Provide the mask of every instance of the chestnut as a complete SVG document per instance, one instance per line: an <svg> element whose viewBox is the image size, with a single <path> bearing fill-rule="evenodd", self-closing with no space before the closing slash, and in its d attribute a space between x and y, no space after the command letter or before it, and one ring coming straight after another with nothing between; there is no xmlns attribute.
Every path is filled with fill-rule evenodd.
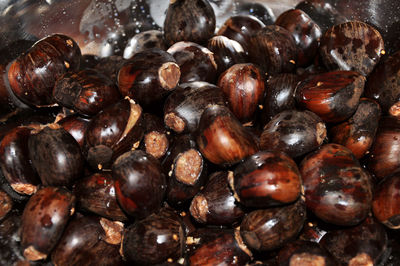
<svg viewBox="0 0 400 266"><path fill-rule="evenodd" d="M237 14L242 15L250 15L255 17L261 21L266 25L270 25L274 23L275 19L275 15L272 9L268 7L265 3L249 2L239 2L241 3L237 3L237 7L235 7L235 10Z"/></svg>
<svg viewBox="0 0 400 266"><path fill-rule="evenodd" d="M106 57L98 58L98 59L97 63L92 66L87 68L93 68L106 76L113 81L114 85L118 83L118 73L121 68L121 67L128 61L121 56L117 55L112 55ZM85 68L80 68L83 69Z"/></svg>
<svg viewBox="0 0 400 266"><path fill-rule="evenodd" d="M134 35L133 37L129 39L123 53L123 58L128 59L132 58L136 53L149 49L158 48L162 50L166 50L166 46L163 34L160 30L146 30L148 31L143 31Z"/></svg>
<svg viewBox="0 0 400 266"><path fill-rule="evenodd" d="M141 143L141 147L149 154L153 156L158 159L162 159L166 155L168 150L170 146L171 138L171 132L167 131L166 127L165 127L163 119L153 114L149 113L144 113L143 120L144 128L145 126L143 140Z"/></svg>
<svg viewBox="0 0 400 266"><path fill-rule="evenodd" d="M78 143L81 148L84 148L84 144L86 132L90 121L92 119L84 117L83 117L77 114L73 114L65 117L58 121L57 123L62 127L69 133L71 134Z"/></svg>

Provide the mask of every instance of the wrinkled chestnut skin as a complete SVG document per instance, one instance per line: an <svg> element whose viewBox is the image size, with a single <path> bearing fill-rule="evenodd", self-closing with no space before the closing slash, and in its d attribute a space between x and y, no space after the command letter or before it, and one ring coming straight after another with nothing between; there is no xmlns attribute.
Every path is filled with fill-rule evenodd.
<svg viewBox="0 0 400 266"><path fill-rule="evenodd" d="M302 111L294 110L286 110L273 117L264 127L260 139L260 149L281 151L293 158L299 157L318 148L325 141L327 133L325 123L315 114L307 110Z"/></svg>
<svg viewBox="0 0 400 266"><path fill-rule="evenodd" d="M69 217L74 213L75 198L73 194L65 189L58 187L44 187L37 191L28 201L23 212L22 220L20 229L21 231L21 246L24 256L29 260L34 261L44 259L47 257L58 242L69 219Z"/></svg>
<svg viewBox="0 0 400 266"><path fill-rule="evenodd" d="M266 81L265 96L262 105L263 106L261 118L261 124L264 125L270 121L273 117L282 111L295 108L295 89L300 79L294 74L288 73L283 73L271 77Z"/></svg>
<svg viewBox="0 0 400 266"><path fill-rule="evenodd" d="M158 213L152 214L144 219L136 222L128 227L124 232L122 247L121 249L123 257L128 261L136 263L135 265L153 265L164 262L173 262L183 257L185 239L184 229L179 216L169 209L163 209Z"/></svg>
<svg viewBox="0 0 400 266"><path fill-rule="evenodd" d="M380 265L382 257L384 259L388 246L388 237L384 227L380 224L376 222L371 218L368 218L362 223L354 227L335 230L330 231L324 235L320 242L321 246L334 256L337 261L342 265L356 266L357 265Z"/></svg>
<svg viewBox="0 0 400 266"><path fill-rule="evenodd" d="M371 26L365 23L358 21L350 21L339 25L335 25L326 32L321 39L320 49L319 49L322 60L325 66L330 70L343 70L356 71L366 76L371 72L380 59L381 55L385 53L383 40L379 32Z"/></svg>
<svg viewBox="0 0 400 266"><path fill-rule="evenodd" d="M207 0L171 0L167 10L166 16L164 22L164 35L167 45L171 46L175 43L181 41L189 41L201 44L206 43L214 34L216 23L216 17L213 8Z"/></svg>
<svg viewBox="0 0 400 266"><path fill-rule="evenodd" d="M93 174L77 181L74 186L73 191L77 201L77 206L81 209L91 212L108 219L125 222L129 219L121 209L116 198L115 185L115 181L110 172L102 172Z"/></svg>
<svg viewBox="0 0 400 266"><path fill-rule="evenodd" d="M131 59L133 55L137 53L145 50L154 48L158 48L162 50L166 50L166 46L163 34L160 30L147 30L134 35L129 39L123 53L123 59Z"/></svg>
<svg viewBox="0 0 400 266"><path fill-rule="evenodd" d="M142 107L151 107L160 104L169 93L174 90L180 79L181 73L176 61L173 56L165 51L158 48L153 48L137 53L121 67L118 73L118 86L120 91L123 96L127 96L138 102Z"/></svg>
<svg viewBox="0 0 400 266"><path fill-rule="evenodd" d="M350 150L343 146L338 144L325 144L316 151L310 154L304 158L300 165L300 170L303 182L307 208L324 221L336 225L350 226L358 224L366 218L370 210L372 201L372 182L369 173L361 167L359 163Z"/></svg>
<svg viewBox="0 0 400 266"><path fill-rule="evenodd" d="M167 98L164 104L164 121L166 126L178 133L185 133L189 132L192 133L196 131L198 126L201 115L206 107L213 104L226 105L227 101L222 90L213 84L205 82L191 82L182 84Z"/></svg>
<svg viewBox="0 0 400 266"><path fill-rule="evenodd" d="M219 105L211 105L204 110L200 120L196 136L196 141L203 156L211 162L218 165L231 165L237 163L244 158L257 152L258 150L258 145L249 131L244 127L241 124L227 107Z"/></svg>
<svg viewBox="0 0 400 266"><path fill-rule="evenodd" d="M62 106L71 109L84 116L92 116L112 104L120 100L121 96L118 89L112 80L98 71L93 69L85 69L87 70L75 71L71 71L59 77L55 83L53 91L53 99Z"/></svg>
<svg viewBox="0 0 400 266"><path fill-rule="evenodd" d="M142 123L143 118L142 113L142 108L132 100L126 98L103 110L91 119L88 126L85 138L85 147L86 157L88 162L92 168L97 169L109 168L114 160L123 153L133 148L138 148L143 136L144 129Z"/></svg>
<svg viewBox="0 0 400 266"><path fill-rule="evenodd" d="M287 204L296 201L300 195L302 187L300 173L296 164L292 159L282 152L278 151L260 151L248 157L236 167L233 173L233 181L231 178L231 189L234 191L238 201L245 206L250 207L265 208Z"/></svg>
<svg viewBox="0 0 400 266"><path fill-rule="evenodd" d="M197 81L203 81L211 83L215 83L217 76L217 64L215 61L213 53L207 48L196 43L192 42L184 41L175 43L166 51L174 57L176 61L179 66L181 74L179 82L181 83L185 83Z"/></svg>
<svg viewBox="0 0 400 266"><path fill-rule="evenodd" d="M357 159L362 158L369 150L374 140L378 127L381 114L381 109L378 103L373 100L366 98L361 98L357 109L351 118L346 121L331 128L329 131L331 142L340 144L345 146L351 150Z"/></svg>
<svg viewBox="0 0 400 266"><path fill-rule="evenodd" d="M119 245L112 245L107 243L106 240L107 236L105 230L102 226L100 218L92 216L76 216L70 221L57 245L51 255L51 261L56 265L62 266L67 265L122 265L122 258L118 251Z"/></svg>
<svg viewBox="0 0 400 266"><path fill-rule="evenodd" d="M250 46L250 40L251 36L257 32L264 27L265 27L264 23L255 17L250 15L236 15L228 18L220 28L217 33L217 35L222 35L227 37L240 43L247 54L249 52Z"/></svg>
<svg viewBox="0 0 400 266"><path fill-rule="evenodd" d="M255 210L250 212L244 217L240 226L240 233L246 245L251 249L257 251L270 251L281 247L296 237L301 230L306 219L306 207L303 199L299 198L295 203L279 207Z"/></svg>
<svg viewBox="0 0 400 266"><path fill-rule="evenodd" d="M365 89L365 96L376 100L381 106L382 110L385 114L389 114L393 116L399 116L400 98L400 50L392 55L381 60L374 70L372 72L368 78Z"/></svg>
<svg viewBox="0 0 400 266"><path fill-rule="evenodd" d="M276 19L275 24L284 28L288 30L292 35L298 48L297 63L298 66L307 66L312 63L314 59L318 52L319 43L319 39L322 35L321 30L318 24L313 21L305 12L299 9L293 9L287 11L283 13Z"/></svg>
<svg viewBox="0 0 400 266"><path fill-rule="evenodd" d="M252 254L243 242L239 230L235 229L213 228L200 228L186 237L187 252L187 262L191 265L195 266L208 265L244 265L251 260Z"/></svg>
<svg viewBox="0 0 400 266"><path fill-rule="evenodd" d="M372 204L372 209L373 213L377 220L389 228L394 229L398 229L400 226L399 218L400 216L399 208L400 204L400 176L398 172L395 175L389 176L377 185L374 192L374 196Z"/></svg>
<svg viewBox="0 0 400 266"><path fill-rule="evenodd" d="M372 172L377 179L381 180L386 177L400 170L400 121L397 117L385 116L380 119L378 129L368 157L366 161L367 168Z"/></svg>
<svg viewBox="0 0 400 266"><path fill-rule="evenodd" d="M250 42L249 54L251 62L256 64L269 75L279 74L283 72L288 73L292 72L295 68L297 60L297 47L294 39L290 32L284 28L276 25L268 25L258 31L251 37Z"/></svg>
<svg viewBox="0 0 400 266"><path fill-rule="evenodd" d="M262 102L265 92L264 76L258 67L249 63L243 64L236 64L231 67L221 74L218 81L218 85L225 95L229 103L229 107L236 117L243 123L249 122L253 121L258 107Z"/></svg>
<svg viewBox="0 0 400 266"><path fill-rule="evenodd" d="M77 141L81 148L84 148L84 144L85 138L86 133L90 120L91 119L80 116L78 114L75 114L67 116L66 117L58 121L57 123L61 126L74 137L75 140Z"/></svg>
<svg viewBox="0 0 400 266"><path fill-rule="evenodd" d="M29 157L28 144L28 140L33 129L26 126L19 126L9 131L3 138L0 145L0 164L3 175L13 189L18 193L30 195L36 192L37 187L40 183L40 179L32 165L32 163Z"/></svg>
<svg viewBox="0 0 400 266"><path fill-rule="evenodd" d="M305 108L313 112L319 116L326 122L330 122L334 123L343 121L350 117L356 110L358 106L360 97L364 91L365 77L360 74L360 73L352 71L333 71L315 75L301 82L296 89L296 101L300 107Z"/></svg>
<svg viewBox="0 0 400 266"><path fill-rule="evenodd" d="M143 218L159 210L164 199L166 187L166 178L162 171L159 161L153 157L140 150L133 150L125 153L118 157L112 166L112 175L115 180L115 188L117 199L121 207L128 215L139 218Z"/></svg>
<svg viewBox="0 0 400 266"><path fill-rule="evenodd" d="M56 124L49 125L51 126L46 126L36 134L32 134L29 138L28 143L29 157L32 161L34 167L38 174L43 185L56 186L71 186L75 180L81 177L83 173L84 161L80 146L72 136L60 126Z"/></svg>
<svg viewBox="0 0 400 266"><path fill-rule="evenodd" d="M220 172L215 172L209 176L208 181L204 187L193 199L190 206L190 214L197 222L209 225L224 225L228 226L238 223L245 214L240 205L236 204L234 196L229 187L228 182L228 177L229 173L226 171L218 171Z"/></svg>
<svg viewBox="0 0 400 266"><path fill-rule="evenodd" d="M68 71L75 71L79 69L80 60L81 54L80 49L75 41L71 38L64 35L56 34L42 39L34 44L27 52L19 56L11 65L8 70L8 77L13 93L25 103L31 106L46 106L54 104L52 96L52 90L57 79L62 75Z"/></svg>
<svg viewBox="0 0 400 266"><path fill-rule="evenodd" d="M337 261L325 250L317 243L309 241L298 240L293 242L289 243L283 248L279 252L277 258L278 265L282 266L299 265L311 265L319 266L317 265L333 266L337 265Z"/></svg>

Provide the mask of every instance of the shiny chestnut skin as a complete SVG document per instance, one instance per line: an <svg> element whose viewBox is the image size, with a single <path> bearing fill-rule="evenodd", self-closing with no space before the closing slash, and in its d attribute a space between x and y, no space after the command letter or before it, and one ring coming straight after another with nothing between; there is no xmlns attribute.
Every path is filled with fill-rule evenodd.
<svg viewBox="0 0 400 266"><path fill-rule="evenodd" d="M288 204L297 200L301 193L302 187L302 183L300 173L296 164L292 159L282 152L278 151L260 151L250 156L235 167L233 174L230 178L230 182L231 188L239 202L246 207L265 208Z"/></svg>
<svg viewBox="0 0 400 266"><path fill-rule="evenodd" d="M358 106L360 97L364 91L365 79L366 78L359 73L354 71L333 71L315 75L301 82L296 89L296 101L298 105L311 111L320 116L323 121L335 123L343 121L349 118L356 110Z"/></svg>
<svg viewBox="0 0 400 266"><path fill-rule="evenodd" d="M121 249L123 257L128 261L135 263L135 265L154 265L159 263L168 262L170 263L175 262L183 257L185 238L184 229L180 217L171 210L164 208L160 212L152 214L142 220L138 221L126 228L124 232L123 241Z"/></svg>
<svg viewBox="0 0 400 266"><path fill-rule="evenodd" d="M261 69L269 75L279 74L283 72L288 73L292 72L296 67L297 55L297 47L294 39L290 32L284 28L276 25L268 25L258 31L251 37L250 42L249 54L251 62L260 66Z"/></svg>
<svg viewBox="0 0 400 266"><path fill-rule="evenodd" d="M293 9L284 12L276 19L275 24L284 28L288 30L292 35L298 48L297 63L298 66L306 66L310 65L313 61L318 52L319 43L319 39L322 34L321 30L318 24L313 21L305 12L299 9Z"/></svg>
<svg viewBox="0 0 400 266"><path fill-rule="evenodd" d="M116 84L118 83L118 73L121 67L125 64L127 60L122 57L123 56L115 55L99 58L98 59L97 63L92 66L87 68L93 68L102 73L108 77Z"/></svg>
<svg viewBox="0 0 400 266"><path fill-rule="evenodd" d="M368 152L372 145L377 131L381 114L381 109L378 103L373 100L366 98L361 98L356 111L348 120L332 127L329 131L331 142L340 144L345 146L351 150L357 159L361 158Z"/></svg>
<svg viewBox="0 0 400 266"><path fill-rule="evenodd" d="M207 182L202 190L193 198L189 209L191 215L197 222L209 225L225 225L229 226L238 223L244 215L244 211L240 205L236 204L235 198L228 185L228 179L229 171L218 171L210 175Z"/></svg>
<svg viewBox="0 0 400 266"><path fill-rule="evenodd" d="M19 126L9 131L3 138L0 145L0 164L3 175L13 189L17 192L23 194L31 195L35 193L40 182L40 179L36 171L33 167L32 163L29 157L28 140L33 129L26 126Z"/></svg>
<svg viewBox="0 0 400 266"><path fill-rule="evenodd" d="M85 147L84 146L85 137L89 122L90 122L90 118L86 118L78 115L79 114L73 114L65 117L58 121L57 123L61 126L74 137L75 140L77 141L81 148Z"/></svg>
<svg viewBox="0 0 400 266"><path fill-rule="evenodd" d="M123 53L123 59L131 59L133 55L137 53L147 49L158 48L162 50L166 50L166 46L163 33L159 30L147 30L134 35L128 41Z"/></svg>
<svg viewBox="0 0 400 266"><path fill-rule="evenodd" d="M275 150L284 152L293 158L299 157L318 148L326 140L327 132L325 123L315 114L307 110L299 111L294 109L292 110L285 110L273 117L264 127L260 137L260 148L266 150Z"/></svg>
<svg viewBox="0 0 400 266"><path fill-rule="evenodd" d="M273 10L264 4L259 3L255 2L239 2L241 3L237 3L237 6L235 10L238 15L250 15L256 17L266 25L270 25L274 23L275 19L276 19Z"/></svg>
<svg viewBox="0 0 400 266"><path fill-rule="evenodd" d="M288 205L277 207L262 209L258 209L250 212L244 217L240 226L240 233L245 243L251 250L260 251L270 251L281 247L296 237L301 230L306 219L306 209L304 199L300 198L295 202Z"/></svg>
<svg viewBox="0 0 400 266"><path fill-rule="evenodd" d="M118 157L112 166L112 175L115 180L115 188L117 199L122 209L130 216L138 218L143 218L159 210L164 199L166 188L166 178L163 172L159 161L153 157L140 150L133 150L125 153Z"/></svg>
<svg viewBox="0 0 400 266"><path fill-rule="evenodd" d="M169 4L164 22L164 37L168 46L180 41L189 41L201 44L206 43L208 39L212 37L214 33L216 24L216 17L213 8L207 0L171 0Z"/></svg>
<svg viewBox="0 0 400 266"><path fill-rule="evenodd" d="M43 187L36 192L29 200L24 208L20 230L21 230L21 247L23 251L23 255L29 260L33 261L45 259L48 256L59 240L68 221L70 216L74 213L75 199L74 195L66 189L58 187Z"/></svg>
<svg viewBox="0 0 400 266"><path fill-rule="evenodd" d="M193 42L185 41L175 43L168 48L167 52L171 54L175 58L176 62L179 66L181 74L179 82L182 83L186 83L196 81L203 81L211 83L215 83L217 76L217 64L215 61L213 53L206 47Z"/></svg>
<svg viewBox="0 0 400 266"><path fill-rule="evenodd" d="M325 66L330 70L343 70L356 71L365 76L368 76L380 59L381 56L385 53L383 40L378 30L368 24L358 21L350 21L342 24L336 25L326 31L321 40L321 42L319 51Z"/></svg>
<svg viewBox="0 0 400 266"><path fill-rule="evenodd" d="M378 129L367 159L366 160L366 165L370 172L371 171L378 180L381 180L386 177L400 170L400 121L398 118L390 116L385 116L380 119Z"/></svg>
<svg viewBox="0 0 400 266"><path fill-rule="evenodd" d="M196 135L196 141L200 150L204 157L214 164L227 166L237 163L244 158L257 152L258 150L258 145L249 131L244 127L241 124L229 109L228 107L219 105L211 105L205 109L200 119Z"/></svg>
<svg viewBox="0 0 400 266"><path fill-rule="evenodd" d="M57 79L62 75L68 71L74 71L79 69L80 60L81 54L80 49L75 41L71 38L64 35L56 34L42 39L34 44L27 52L19 56L10 66L8 70L8 77L13 93L25 103L31 106L46 106L54 104L52 96L52 90Z"/></svg>
<svg viewBox="0 0 400 266"><path fill-rule="evenodd" d="M112 80L98 71L93 69L87 69L79 71L69 71L56 80L52 94L55 101L62 106L71 109L84 116L93 116L105 108L121 99L121 96L118 89Z"/></svg>
<svg viewBox="0 0 400 266"><path fill-rule="evenodd" d="M258 107L262 102L265 92L264 76L259 68L253 64L247 63L237 64L232 66L220 75L218 82L218 84L228 100L228 105L229 107L241 123L251 122L255 120L255 115Z"/></svg>
<svg viewBox="0 0 400 266"><path fill-rule="evenodd" d="M73 182L83 175L84 159L80 146L72 136L58 124L52 124L46 126L38 132L32 134L29 138L28 143L29 157L32 161L33 166L37 172L43 185L56 186L71 186Z"/></svg>
<svg viewBox="0 0 400 266"><path fill-rule="evenodd" d="M350 150L343 146L338 144L326 144L304 158L300 165L300 170L303 182L307 208L319 218L328 223L336 225L349 226L358 224L366 218L370 210L372 201L372 182L371 177L367 171L361 167L359 163Z"/></svg>

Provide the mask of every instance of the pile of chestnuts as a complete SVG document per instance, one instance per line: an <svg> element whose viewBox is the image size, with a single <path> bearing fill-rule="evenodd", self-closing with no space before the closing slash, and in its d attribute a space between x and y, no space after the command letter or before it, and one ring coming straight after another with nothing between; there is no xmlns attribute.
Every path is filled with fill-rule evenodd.
<svg viewBox="0 0 400 266"><path fill-rule="evenodd" d="M3 49L4 58L0 62L0 139L0 265L328 265L399 265L400 261L400 125L400 52L387 53L380 31L364 21L349 20L321 1L305 1L275 18L259 5L256 12L233 14L217 29L214 10L207 0L170 0L163 29L144 31L133 36L123 54L102 58L82 53L78 44L72 37L59 33L36 41L20 40Z"/></svg>

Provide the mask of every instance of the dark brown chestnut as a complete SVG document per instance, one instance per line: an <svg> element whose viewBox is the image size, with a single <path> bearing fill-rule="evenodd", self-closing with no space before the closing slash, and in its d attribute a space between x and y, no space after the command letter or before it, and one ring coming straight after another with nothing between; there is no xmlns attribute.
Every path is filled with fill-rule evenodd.
<svg viewBox="0 0 400 266"><path fill-rule="evenodd" d="M228 107L219 105L211 105L205 109L201 117L196 135L197 136L196 141L203 156L211 162L218 165L231 165L237 163L244 158L258 152L258 145L253 136L237 119Z"/></svg>
<svg viewBox="0 0 400 266"><path fill-rule="evenodd" d="M170 0L166 15L164 22L164 37L168 46L180 41L189 41L201 44L205 43L213 36L216 25L216 19L214 11L208 0Z"/></svg>
<svg viewBox="0 0 400 266"><path fill-rule="evenodd" d="M361 21L350 21L342 24L336 25L327 30L321 39L320 52L324 65L330 70L341 70L356 71L367 77L379 61L381 56L385 53L383 40L378 30L371 26Z"/></svg>
<svg viewBox="0 0 400 266"><path fill-rule="evenodd" d="M190 207L190 214L197 222L209 225L227 225L225 226L236 225L244 215L244 212L240 205L236 204L234 196L229 187L228 182L229 171L220 171L219 172L215 172L209 176L208 181L202 190L192 199Z"/></svg>
<svg viewBox="0 0 400 266"><path fill-rule="evenodd" d="M91 119L80 116L77 114L73 114L65 117L58 121L57 123L73 136L76 141L77 141L81 148L84 148L84 144L85 138L86 133L90 120Z"/></svg>
<svg viewBox="0 0 400 266"><path fill-rule="evenodd" d="M269 7L267 3L249 2L238 2L240 3L236 3L235 12L240 15L250 15L256 17L266 25L270 25L273 24L276 18L275 17L274 11Z"/></svg>
<svg viewBox="0 0 400 266"><path fill-rule="evenodd" d="M83 173L84 161L80 146L72 136L58 124L51 124L36 132L32 132L28 140L29 157L43 184L49 186L71 186L75 180L81 177Z"/></svg>
<svg viewBox="0 0 400 266"><path fill-rule="evenodd" d="M250 212L244 217L240 226L240 233L245 243L251 250L260 251L269 251L277 249L288 243L290 241L296 238L301 230L306 219L306 209L303 197L299 198L295 203L283 206L256 210Z"/></svg>
<svg viewBox="0 0 400 266"><path fill-rule="evenodd" d="M300 170L303 182L307 208L324 221L336 225L350 226L358 224L366 218L371 208L372 198L372 182L371 177L367 171L361 167L359 163L350 150L343 146L338 144L325 144L316 151L306 156L301 163Z"/></svg>
<svg viewBox="0 0 400 266"><path fill-rule="evenodd" d="M302 189L302 183L299 170L296 164L292 159L282 152L278 151L260 151L248 157L235 168L234 172L230 175L229 180L231 188L239 202L245 206L249 207L264 208L288 204L296 201L300 196Z"/></svg>
<svg viewBox="0 0 400 266"><path fill-rule="evenodd" d="M166 178L162 171L159 161L153 157L140 150L133 150L125 153L118 157L112 166L112 175L115 180L115 188L117 199L121 207L128 215L139 218L143 218L159 210L164 199L166 188Z"/></svg>
<svg viewBox="0 0 400 266"><path fill-rule="evenodd" d="M121 99L121 96L117 87L112 80L98 71L93 69L87 69L79 71L69 71L57 79L52 92L54 100L60 105L73 110L82 115L87 116L92 116L107 107L115 103Z"/></svg>
<svg viewBox="0 0 400 266"><path fill-rule="evenodd" d="M280 113L273 117L264 127L260 139L260 148L266 150L275 150L284 152L293 158L299 157L318 148L326 140L327 132L325 123L315 114L307 110L299 111L294 109L292 110L287 110Z"/></svg>
<svg viewBox="0 0 400 266"><path fill-rule="evenodd" d="M118 73L121 68L126 62L127 60L122 57L123 56L115 55L99 58L97 63L93 66L92 66L88 68L93 68L97 70L103 74L108 77L116 84L118 83Z"/></svg>
<svg viewBox="0 0 400 266"><path fill-rule="evenodd" d="M232 66L220 75L218 82L218 85L222 90L229 102L229 107L236 117L243 123L253 122L255 119L256 112L263 100L265 92L264 76L258 67L253 64L247 63L237 64Z"/></svg>
<svg viewBox="0 0 400 266"><path fill-rule="evenodd" d="M349 118L356 110L358 106L360 97L364 91L365 77L359 73L354 71L333 71L315 75L301 82L296 89L296 101L300 106L313 112L322 118L326 122L340 122Z"/></svg>
<svg viewBox="0 0 400 266"><path fill-rule="evenodd" d="M25 103L31 106L46 106L54 104L52 93L53 88L56 81L59 77L68 71L75 71L79 69L81 53L80 49L76 42L71 38L64 35L56 34L44 38L37 42L25 53L19 56L10 66L8 70L8 77L13 93Z"/></svg>
<svg viewBox="0 0 400 266"><path fill-rule="evenodd" d="M75 198L71 192L59 187L44 187L37 191L29 200L24 208L20 230L21 230L21 247L23 251L23 255L30 261L34 261L46 259L61 237L69 218L74 212Z"/></svg>
<svg viewBox="0 0 400 266"><path fill-rule="evenodd" d="M162 50L166 50L166 46L163 33L159 30L147 30L134 35L133 37L129 39L123 53L123 58L128 59L132 58L134 54L145 50L154 48L158 48Z"/></svg>

